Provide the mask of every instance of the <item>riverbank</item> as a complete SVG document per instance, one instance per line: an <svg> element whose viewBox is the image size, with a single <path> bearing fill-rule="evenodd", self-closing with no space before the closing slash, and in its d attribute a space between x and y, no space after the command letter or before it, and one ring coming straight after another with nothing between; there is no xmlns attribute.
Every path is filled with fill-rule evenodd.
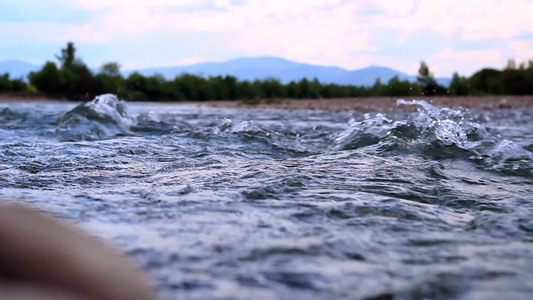
<svg viewBox="0 0 533 300"><path fill-rule="evenodd" d="M425 100L437 106L489 109L527 107L533 107L533 95L526 96L477 96L455 97L372 97L350 98L312 99L285 99L242 101L238 100L234 101L225 100L168 102L153 102L156 103L161 103L181 105L196 105L202 107L247 108L268 108L294 110L316 110L339 111L355 110L364 112L379 111L391 111L397 109L396 101L400 98L407 100ZM19 101L58 101L60 100L50 99L41 95L29 94L18 94L0 93L0 101L4 102Z"/></svg>
<svg viewBox="0 0 533 300"><path fill-rule="evenodd" d="M251 104L243 101L218 101L196 102L186 102L190 104L196 104L200 106L238 108L236 107L249 108L270 108L294 110L318 110L339 111L354 110L366 112L375 111L388 111L396 109L396 101L400 98L407 100L423 99L437 106L472 108L474 107L484 109L514 108L519 107L529 107L533 106L533 96L479 96L457 97L422 97L384 97L350 98L318 99L286 99L268 102L264 100L259 103L255 103Z"/></svg>
<svg viewBox="0 0 533 300"><path fill-rule="evenodd" d="M50 99L42 95L31 93L7 93L3 92L1 93L0 94L0 101L4 102L15 101L55 101L52 99Z"/></svg>

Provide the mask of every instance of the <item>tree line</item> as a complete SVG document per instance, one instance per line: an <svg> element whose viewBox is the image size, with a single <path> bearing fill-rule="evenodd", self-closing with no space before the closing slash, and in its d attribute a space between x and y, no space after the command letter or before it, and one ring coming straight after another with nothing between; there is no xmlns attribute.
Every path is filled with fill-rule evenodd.
<svg viewBox="0 0 533 300"><path fill-rule="evenodd" d="M343 85L322 83L315 79L303 79L285 84L274 78L253 81L239 80L233 76L211 76L207 78L190 74L182 74L169 81L159 74L148 76L135 72L126 77L121 75L119 62L111 62L104 64L98 73L94 74L80 58L76 57L76 49L70 41L57 57L59 64L49 61L39 70L28 75L28 83L21 78L11 80L8 73L0 76L0 92L38 92L52 98L82 100L92 99L96 95L107 93L117 94L121 99L145 101L222 100L234 100L288 98L300 99L305 98L339 98L348 97L446 95L456 96L479 95L533 95L533 59L516 67L514 60L509 61L506 68L502 70L486 68L475 73L469 78L454 73L449 87L439 85L425 62L421 62L416 83L401 79L396 76L384 82L378 78L372 86Z"/></svg>

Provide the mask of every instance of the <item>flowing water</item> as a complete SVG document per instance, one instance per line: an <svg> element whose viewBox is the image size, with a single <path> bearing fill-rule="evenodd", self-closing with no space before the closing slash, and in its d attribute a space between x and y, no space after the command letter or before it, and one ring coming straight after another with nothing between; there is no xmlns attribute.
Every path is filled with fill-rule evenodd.
<svg viewBox="0 0 533 300"><path fill-rule="evenodd" d="M89 103L0 103L0 201L18 200L79 224L94 235L108 241L141 263L157 282L163 299L527 299L533 292L533 108L480 111L437 108L424 101L398 101L396 113L375 113L206 108L194 106L120 102L113 95L103 95Z"/></svg>

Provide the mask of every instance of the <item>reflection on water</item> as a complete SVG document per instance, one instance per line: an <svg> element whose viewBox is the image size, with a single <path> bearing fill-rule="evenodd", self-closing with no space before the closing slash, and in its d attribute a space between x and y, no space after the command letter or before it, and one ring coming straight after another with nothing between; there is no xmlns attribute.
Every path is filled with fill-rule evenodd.
<svg viewBox="0 0 533 300"><path fill-rule="evenodd" d="M0 103L0 198L24 201L78 223L96 235L111 242L143 264L158 282L165 299L522 299L533 293L533 184L533 112L530 108L494 111L465 111L434 107L423 101L398 101L398 105L416 105L418 112L389 114L334 113L319 111L285 111L261 109L217 109L204 107L120 102L109 94L79 106L63 103Z"/></svg>

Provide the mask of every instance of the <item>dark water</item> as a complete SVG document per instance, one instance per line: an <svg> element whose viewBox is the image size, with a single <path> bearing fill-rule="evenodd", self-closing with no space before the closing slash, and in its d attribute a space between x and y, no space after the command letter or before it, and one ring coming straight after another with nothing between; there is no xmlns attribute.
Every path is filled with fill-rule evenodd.
<svg viewBox="0 0 533 300"><path fill-rule="evenodd" d="M192 106L123 103L110 96L101 96L98 100L82 105L59 103L0 103L0 199L22 201L73 221L134 257L153 275L166 299L528 299L533 293L533 116L532 108L466 112L433 107L425 102L400 104L418 106L418 113L371 114L247 109L211 109Z"/></svg>

